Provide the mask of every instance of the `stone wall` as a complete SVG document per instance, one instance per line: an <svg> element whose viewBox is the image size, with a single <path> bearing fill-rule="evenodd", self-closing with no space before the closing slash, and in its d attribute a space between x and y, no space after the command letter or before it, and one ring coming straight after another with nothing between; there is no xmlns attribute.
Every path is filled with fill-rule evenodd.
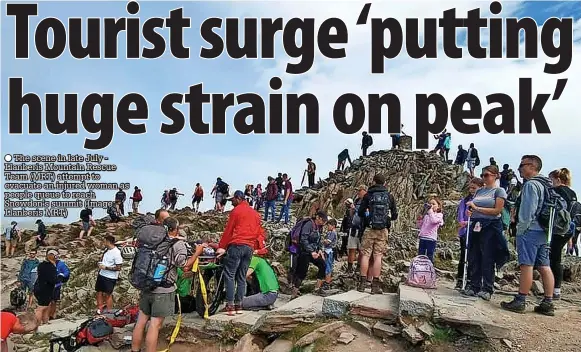
<svg viewBox="0 0 581 352"><path fill-rule="evenodd" d="M413 151L413 140L411 136L403 135L400 139L400 145L403 150Z"/></svg>

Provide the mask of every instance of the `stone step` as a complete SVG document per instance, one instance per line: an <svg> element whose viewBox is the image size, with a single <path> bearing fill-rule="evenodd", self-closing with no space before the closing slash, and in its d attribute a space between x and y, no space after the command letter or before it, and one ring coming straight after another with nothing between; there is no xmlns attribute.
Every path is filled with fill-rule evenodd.
<svg viewBox="0 0 581 352"><path fill-rule="evenodd" d="M352 290L347 292L327 297L323 301L322 311L325 316L337 318L341 318L347 315L383 320L387 323L396 323L398 316L399 296L394 293L389 293L372 295L368 293Z"/></svg>
<svg viewBox="0 0 581 352"><path fill-rule="evenodd" d="M322 310L323 315L330 317L337 318L341 318L349 313L352 303L360 299L370 296L370 294L357 291L358 290L352 290L350 291L330 296L323 299Z"/></svg>
<svg viewBox="0 0 581 352"><path fill-rule="evenodd" d="M299 297L278 308L268 312L258 319L255 325L253 326L252 331L263 333L283 333L292 330L301 323L310 323L314 322L315 318L322 316L322 307L324 298L316 295L308 294Z"/></svg>
<svg viewBox="0 0 581 352"><path fill-rule="evenodd" d="M78 319L74 320L60 319L55 319L46 324L39 326L37 332L41 334L50 334L61 337L67 335L79 327L79 326L88 319Z"/></svg>

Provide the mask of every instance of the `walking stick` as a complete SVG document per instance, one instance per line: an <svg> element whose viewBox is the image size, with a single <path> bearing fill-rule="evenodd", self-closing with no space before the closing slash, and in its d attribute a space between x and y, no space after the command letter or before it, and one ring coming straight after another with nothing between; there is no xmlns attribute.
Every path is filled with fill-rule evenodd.
<svg viewBox="0 0 581 352"><path fill-rule="evenodd" d="M467 226L466 239L466 243L465 248L466 246L464 257L464 266L462 282L462 290L465 290L466 284L468 265L467 259L468 257L468 250L470 230L470 225L471 219L472 218L468 217Z"/></svg>

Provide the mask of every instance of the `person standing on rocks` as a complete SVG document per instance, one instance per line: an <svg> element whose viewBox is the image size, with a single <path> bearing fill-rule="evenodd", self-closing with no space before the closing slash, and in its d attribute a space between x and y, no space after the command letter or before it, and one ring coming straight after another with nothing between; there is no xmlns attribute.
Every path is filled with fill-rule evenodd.
<svg viewBox="0 0 581 352"><path fill-rule="evenodd" d="M418 255L426 255L433 264L434 262L434 257L438 236L438 230L444 223L443 209L443 204L439 198L432 198L426 205L426 211L424 216L418 219L419 237L419 242Z"/></svg>
<svg viewBox="0 0 581 352"><path fill-rule="evenodd" d="M226 199L229 193L229 185L225 182L218 176L216 183L211 192L211 195L215 195L215 210L219 212L223 212Z"/></svg>
<svg viewBox="0 0 581 352"><path fill-rule="evenodd" d="M454 164L464 166L465 163L468 155L468 151L464 149L462 145L458 145L458 150Z"/></svg>
<svg viewBox="0 0 581 352"><path fill-rule="evenodd" d="M38 276L34 286L34 295L37 301L38 306L35 311L35 315L40 325L48 323L50 317L49 312L49 307L52 300L57 280L56 257L58 253L56 250L48 250L46 254L46 260L39 264L37 270Z"/></svg>
<svg viewBox="0 0 581 352"><path fill-rule="evenodd" d="M120 250L115 244L115 238L108 234L104 239L104 246L107 248L100 262L98 263L99 271L95 286L97 305L97 314L101 314L101 310L105 305L108 310L112 309L113 303L112 294L118 279L123 262Z"/></svg>
<svg viewBox="0 0 581 352"><path fill-rule="evenodd" d="M458 237L460 244L460 255L457 270L457 280L456 289L462 289L463 285L464 270L465 264L466 244L466 240L468 221L468 214L467 216L468 208L467 203L472 201L477 190L484 186L484 182L479 178L474 178L470 181L468 191L469 191L468 195L461 200L457 210L458 233Z"/></svg>
<svg viewBox="0 0 581 352"><path fill-rule="evenodd" d="M575 227L574 225L570 232L564 236L552 236L550 244L550 264L555 280L553 299L561 299L561 285L563 278L562 256L564 247L571 239L575 231ZM576 193L570 188L572 179L570 171L566 168L560 168L549 173L549 177L551 180L555 190L566 202L571 215L573 220L573 202L577 201Z"/></svg>
<svg viewBox="0 0 581 352"><path fill-rule="evenodd" d="M252 194L255 200L254 207L254 208L256 211L260 211L263 201L263 193L262 186L259 182L259 185L258 183L253 191L253 194Z"/></svg>
<svg viewBox="0 0 581 352"><path fill-rule="evenodd" d="M326 267L323 255L323 247L321 241L321 234L323 225L327 222L328 218L325 212L319 210L311 220L304 223L300 229L299 246L299 255L297 261L297 266L294 275L294 279L292 297L295 298L299 295L299 289L308 272L309 264L312 263L316 265L318 269L316 287L316 293L322 293L322 285L325 278L325 271Z"/></svg>
<svg viewBox="0 0 581 352"><path fill-rule="evenodd" d="M79 235L78 239L82 239L86 231L88 237L90 235L95 225L95 222L93 218L92 210L89 208L84 208L80 213L80 218L82 222L82 229Z"/></svg>
<svg viewBox="0 0 581 352"><path fill-rule="evenodd" d="M21 235L21 231L16 221L12 221L9 228L6 229L5 234L6 257L13 257L16 249L17 243L22 241Z"/></svg>
<svg viewBox="0 0 581 352"><path fill-rule="evenodd" d="M268 179L268 183L266 189L265 202L264 217L264 221L268 221L269 212L272 216L272 221L274 222L276 217L275 212L275 206L276 200L278 196L278 188L275 179L269 175Z"/></svg>
<svg viewBox="0 0 581 352"><path fill-rule="evenodd" d="M316 164L315 166L315 164L310 157L306 159L307 164L307 168L305 171L307 175L308 179L308 187L311 188L315 185Z"/></svg>
<svg viewBox="0 0 581 352"><path fill-rule="evenodd" d="M445 161L448 162L449 160L449 152L451 148L451 133L448 132L444 138L443 146L443 150Z"/></svg>
<svg viewBox="0 0 581 352"><path fill-rule="evenodd" d="M203 201L204 191L200 183L196 183L196 185L193 196L192 197L192 207L197 213L199 210L199 206L201 201Z"/></svg>
<svg viewBox="0 0 581 352"><path fill-rule="evenodd" d="M279 172L275 180L277 187L277 199L275 200L280 201L282 198L282 194L283 186L284 182L282 173Z"/></svg>
<svg viewBox="0 0 581 352"><path fill-rule="evenodd" d="M58 250L55 256L55 265L57 272L57 282L56 282L52 300L49 307L49 319L56 319L57 306L61 299L62 286L69 280L70 276L70 269L64 261L59 259Z"/></svg>
<svg viewBox="0 0 581 352"><path fill-rule="evenodd" d="M538 221L539 206L544 204L545 185L542 183L550 183L549 179L540 174L542 167L542 160L537 155L526 155L522 157L518 170L522 178L526 180L523 184L518 212L518 219L516 239L517 254L520 267L519 292L510 302L501 302L501 307L506 310L522 313L526 310L525 301L533 282L533 268L537 269L541 275L544 292L544 298L540 304L533 309L537 313L553 316L555 308L553 303L554 277L550 268L549 247L547 240L547 234Z"/></svg>
<svg viewBox="0 0 581 352"><path fill-rule="evenodd" d="M341 170L342 171L344 170L346 161L349 161L349 166L353 165L352 164L351 158L350 158L348 149L344 149L338 156L337 169L337 171Z"/></svg>
<svg viewBox="0 0 581 352"><path fill-rule="evenodd" d="M342 233L341 237L341 241L342 241L339 253L339 257L345 256L348 252L347 248L350 231L353 217L352 213L352 209L354 205L353 199L349 198L344 201L345 213L343 218L341 222L341 226L340 231Z"/></svg>
<svg viewBox="0 0 581 352"><path fill-rule="evenodd" d="M401 124L400 133L390 134L392 141L392 150L395 149L400 149L401 147L401 136L403 135L405 136L406 135L403 131L404 124Z"/></svg>
<svg viewBox="0 0 581 352"><path fill-rule="evenodd" d="M289 223L289 215L290 209L293 199L293 191L292 184L287 174L285 172L282 177L284 187L283 204L282 204L277 222L281 221L284 214L285 219L284 223L285 225Z"/></svg>
<svg viewBox="0 0 581 352"><path fill-rule="evenodd" d="M178 199L179 196L183 196L184 194L179 192L177 189L178 188L173 187L169 192L170 208L170 210L175 210Z"/></svg>
<svg viewBox="0 0 581 352"><path fill-rule="evenodd" d="M119 189L115 196L115 201L119 203L119 208L122 215L126 215L124 213L124 203L127 197L125 191L121 188L119 188Z"/></svg>
<svg viewBox="0 0 581 352"><path fill-rule="evenodd" d="M467 153L468 155L466 160L467 164L467 168L469 169L470 175L472 177L474 177L474 170L476 166L479 166L480 162L478 151L474 146L474 143L471 143Z"/></svg>
<svg viewBox="0 0 581 352"><path fill-rule="evenodd" d="M382 294L380 279L383 256L387 253L388 235L392 220L397 220L398 214L395 200L385 187L385 176L377 174L373 179L375 184L368 189L367 193L363 198L360 206L358 212L359 217L364 220L364 224L368 227L361 240L360 278L357 290L363 293L368 282L368 276L372 276L371 287L371 294ZM373 266L369 274L369 263L371 255L373 258Z"/></svg>
<svg viewBox="0 0 581 352"><path fill-rule="evenodd" d="M168 265L164 280L166 284L156 288L151 291L140 291L139 314L132 335L131 351L140 351L144 337L144 331L149 320L149 324L145 338L145 352L156 352L159 338L159 332L163 325L165 318L174 314L176 292L177 268L182 268L184 272L189 272L198 256L195 254L188 258L188 251L185 241L179 238L178 234L179 230L179 223L177 219L169 216L166 210L158 210L156 213L156 223L152 223L142 226L138 233L138 242L140 238L155 237L159 237L158 231L163 231L171 241L170 247L166 247L168 259ZM149 218L145 217L139 221L146 220L146 224ZM161 227L158 222L162 219L163 223Z"/></svg>
<svg viewBox="0 0 581 352"><path fill-rule="evenodd" d="M367 156L367 149L373 145L373 140L371 135L364 131L362 134L362 143L361 147L362 151L362 156Z"/></svg>
<svg viewBox="0 0 581 352"><path fill-rule="evenodd" d="M358 188L358 192L355 200L350 210L352 218L352 223L351 221L347 246L348 252L348 256L347 273L353 273L354 269L354 264L356 261L360 265L360 255L361 240L364 230L364 219L359 216L359 209L363 199L367 193L367 187L361 184Z"/></svg>
<svg viewBox="0 0 581 352"><path fill-rule="evenodd" d="M142 200L142 196L141 191L136 185L134 188L134 192L132 196L130 198L132 201L132 210L135 214L139 213L138 208L139 210L139 205Z"/></svg>
<svg viewBox="0 0 581 352"><path fill-rule="evenodd" d="M32 303L33 293L35 283L37 279L38 274L37 270L38 270L39 261L37 257L37 251L33 249L28 254L28 258L24 259L21 265L21 268L18 277L18 281L21 288L27 291L28 297L28 301L27 308L31 307Z"/></svg>
<svg viewBox="0 0 581 352"><path fill-rule="evenodd" d="M336 230L337 222L335 219L330 219L327 223L327 233L323 240L324 257L326 266L325 273L325 282L323 285L324 289L330 289L331 282L334 263L334 252L337 242L337 234Z"/></svg>
<svg viewBox="0 0 581 352"><path fill-rule="evenodd" d="M226 308L227 314L231 316L242 313L242 301L246 291L246 276L251 259L257 242L264 237L264 229L262 228L260 214L256 211L244 200L244 192L237 190L232 198L229 199L234 207L229 216L227 225L221 238L216 252L219 257L226 255L223 261L226 295Z"/></svg>
<svg viewBox="0 0 581 352"><path fill-rule="evenodd" d="M470 272L470 286L466 288L463 294L467 296L477 296L489 302L494 291L495 264L499 264L498 257L506 247L506 241L503 235L503 228L501 216L507 197L506 191L495 184L499 176L499 169L495 166L485 166L482 171L482 178L485 186L477 190L472 200L466 203L470 220L468 247Z"/></svg>
<svg viewBox="0 0 581 352"><path fill-rule="evenodd" d="M41 246L46 246L45 240L47 235L46 229L45 225L41 219L37 219L35 223L37 226L37 233L36 244L38 249Z"/></svg>

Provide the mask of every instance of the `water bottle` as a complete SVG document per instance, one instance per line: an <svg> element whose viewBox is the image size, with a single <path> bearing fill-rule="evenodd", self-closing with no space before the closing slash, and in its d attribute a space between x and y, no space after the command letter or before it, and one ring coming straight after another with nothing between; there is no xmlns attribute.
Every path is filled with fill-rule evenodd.
<svg viewBox="0 0 581 352"><path fill-rule="evenodd" d="M159 262L156 267L154 272L153 279L156 282L161 282L164 275L167 269L168 263L168 258L164 256Z"/></svg>

